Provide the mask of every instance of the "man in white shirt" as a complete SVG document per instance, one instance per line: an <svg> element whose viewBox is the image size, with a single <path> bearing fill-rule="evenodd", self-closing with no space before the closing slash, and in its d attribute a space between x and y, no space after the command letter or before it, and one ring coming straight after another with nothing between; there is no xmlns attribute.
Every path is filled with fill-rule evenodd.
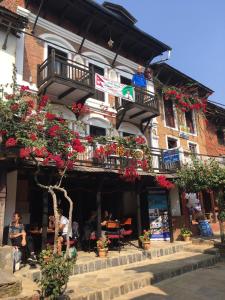
<svg viewBox="0 0 225 300"><path fill-rule="evenodd" d="M58 254L61 254L62 252L62 247L63 243L65 243L67 239L67 233L69 229L69 221L64 215L63 217L63 212L60 208L58 211L59 217L59 230L58 247ZM54 220L55 222L54 217L49 217L49 227L51 228L55 227ZM69 233L69 237L72 238L72 228L71 228Z"/></svg>

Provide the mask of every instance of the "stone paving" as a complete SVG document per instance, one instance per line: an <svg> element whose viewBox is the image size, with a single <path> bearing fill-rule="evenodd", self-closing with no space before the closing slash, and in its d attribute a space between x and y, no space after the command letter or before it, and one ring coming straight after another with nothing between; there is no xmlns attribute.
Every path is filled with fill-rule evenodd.
<svg viewBox="0 0 225 300"><path fill-rule="evenodd" d="M177 277L163 281L153 286L149 286L132 292L125 295L121 297L115 298L115 300L182 300L225 300L225 263L223 262L217 263L219 264L202 269L197 270L193 272L187 273Z"/></svg>
<svg viewBox="0 0 225 300"><path fill-rule="evenodd" d="M79 252L76 268L79 274L70 277L68 288L69 295L71 300L106 300L113 299L131 291L153 284L162 280L188 272L198 268L214 264L218 261L217 253L212 249L212 245L192 245L192 243L177 242L173 244L162 242L153 243L150 251L144 251L135 247L126 247L122 252L114 251L109 251L109 258L103 259L96 257L94 253L85 253ZM23 291L19 297L9 299L11 300L31 299L38 287L28 276L29 270L25 268L14 274L18 279L22 279ZM204 253L211 253L216 255L202 254Z"/></svg>

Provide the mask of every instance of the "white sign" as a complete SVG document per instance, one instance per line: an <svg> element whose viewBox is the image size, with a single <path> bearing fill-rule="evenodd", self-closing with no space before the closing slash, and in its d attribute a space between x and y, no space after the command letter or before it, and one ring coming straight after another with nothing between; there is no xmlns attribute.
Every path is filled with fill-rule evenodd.
<svg viewBox="0 0 225 300"><path fill-rule="evenodd" d="M116 82L115 81L111 81L100 75L96 73L95 74L95 88L100 91L109 93L110 94L114 96L126 99L133 102L135 101L134 92L134 87Z"/></svg>

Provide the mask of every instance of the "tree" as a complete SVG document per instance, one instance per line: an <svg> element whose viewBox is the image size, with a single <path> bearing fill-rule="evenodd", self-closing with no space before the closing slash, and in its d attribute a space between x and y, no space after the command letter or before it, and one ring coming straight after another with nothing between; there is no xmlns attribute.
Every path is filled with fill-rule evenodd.
<svg viewBox="0 0 225 300"><path fill-rule="evenodd" d="M48 97L44 96L40 99L29 91L28 87L23 86L19 89L14 88L14 94L6 94L4 99L0 99L0 131L2 148L6 153L16 149L18 150L20 159L27 160L35 162L37 169L35 176L36 183L39 187L48 191L52 198L55 218L56 220L54 251L55 254L57 250L58 226L59 220L56 191L60 191L64 193L64 197L69 203L69 228L67 236L67 248L66 253L68 256L69 250L69 233L71 228L71 224L73 207L73 203L66 191L62 186L62 181L65 175L66 171L74 168L77 155L85 151L85 143L81 141L78 133L70 129L68 121L50 112L50 107L48 103ZM39 179L40 169L48 166L55 166L58 172L58 180L53 184L47 185L40 183ZM84 106L80 106L74 105L71 109L78 113L84 109Z"/></svg>
<svg viewBox="0 0 225 300"><path fill-rule="evenodd" d="M212 190L218 194L219 214L218 218L219 218L221 233L221 241L223 242L225 241L224 237L224 233L222 223L225 219L225 200L224 196L225 178L225 168L221 166L218 162L212 159L205 161L200 160L196 158L193 158L191 163L184 166L176 173L178 177L175 182L183 191L188 192L200 192L206 190Z"/></svg>

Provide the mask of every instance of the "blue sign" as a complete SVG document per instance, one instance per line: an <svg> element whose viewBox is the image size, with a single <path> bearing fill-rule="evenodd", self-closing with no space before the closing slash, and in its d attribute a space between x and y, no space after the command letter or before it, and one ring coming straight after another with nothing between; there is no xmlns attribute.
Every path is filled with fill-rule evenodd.
<svg viewBox="0 0 225 300"><path fill-rule="evenodd" d="M213 236L213 233L210 225L207 220L202 220L200 221L199 222L199 226L200 234L201 236L205 236L208 237Z"/></svg>
<svg viewBox="0 0 225 300"><path fill-rule="evenodd" d="M177 149L172 149L168 150L165 150L163 153L163 162L166 163L171 163L178 162L180 161L179 150Z"/></svg>

